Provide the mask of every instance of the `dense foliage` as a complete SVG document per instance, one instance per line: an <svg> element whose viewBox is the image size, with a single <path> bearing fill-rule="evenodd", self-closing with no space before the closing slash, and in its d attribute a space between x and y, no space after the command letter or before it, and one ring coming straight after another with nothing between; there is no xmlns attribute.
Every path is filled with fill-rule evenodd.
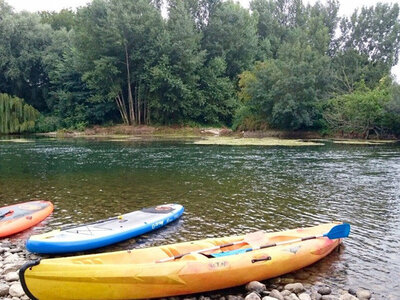
<svg viewBox="0 0 400 300"><path fill-rule="evenodd" d="M18 13L4 0L0 0L0 92L21 98L41 113L36 125L36 130L45 131L63 128L83 128L92 124L124 123L128 125L145 124L202 124L231 126L235 129L259 129L274 128L292 130L311 129L365 135L400 134L400 88L390 77L391 67L398 63L400 47L400 24L398 4L379 4L357 10L349 17L338 16L339 5L337 0L306 5L300 0L251 0L249 10L230 0L95 0L76 11L64 10L58 12Z"/></svg>
<svg viewBox="0 0 400 300"><path fill-rule="evenodd" d="M39 112L31 106L27 104L21 99L15 97L11 97L5 94L0 94L0 133L20 133L34 130L35 122L39 116Z"/></svg>

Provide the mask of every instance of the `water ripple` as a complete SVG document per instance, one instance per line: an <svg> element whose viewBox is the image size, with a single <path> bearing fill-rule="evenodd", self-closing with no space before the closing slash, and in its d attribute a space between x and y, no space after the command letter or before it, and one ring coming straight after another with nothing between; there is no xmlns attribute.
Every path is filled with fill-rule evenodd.
<svg viewBox="0 0 400 300"><path fill-rule="evenodd" d="M16 203L33 198L46 198L54 202L55 210L52 216L39 226L18 237L25 238L31 234L46 231L53 228L105 218L151 205L178 201L186 207L185 215L178 221L160 230L99 251L105 251L155 245L211 237L245 233L260 229L270 231L280 230L338 220L352 223L351 237L345 241L345 247L306 269L313 274L309 281L322 281L340 287L366 287L374 291L377 299L397 299L400 294L400 257L398 253L400 246L400 149L399 145L365 147L361 146L329 144L323 147L302 148L197 146L179 142L142 142L120 143L77 140L39 141L25 144L3 143L0 147L0 204Z"/></svg>

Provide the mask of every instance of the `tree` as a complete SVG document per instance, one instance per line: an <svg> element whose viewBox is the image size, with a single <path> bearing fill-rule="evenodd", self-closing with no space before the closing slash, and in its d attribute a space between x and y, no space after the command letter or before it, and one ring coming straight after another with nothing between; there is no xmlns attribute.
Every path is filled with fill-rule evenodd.
<svg viewBox="0 0 400 300"><path fill-rule="evenodd" d="M390 4L377 3L376 6L367 7L363 7L360 12L357 9L350 18L345 17L341 21L340 25L341 35L337 41L338 45L337 47L339 52L345 52L353 49L362 55L367 56L370 61L375 62L380 61L390 66L397 65L400 48L400 32L399 7L398 3Z"/></svg>
<svg viewBox="0 0 400 300"><path fill-rule="evenodd" d="M77 14L76 42L83 77L89 87L96 92L91 100L99 102L114 100L125 124L140 124L148 121L149 105L148 101L150 70L158 61L162 47L163 35L163 24L160 12L149 0L130 1L126 0L115 0L111 1L95 0L88 6L79 10Z"/></svg>
<svg viewBox="0 0 400 300"><path fill-rule="evenodd" d="M168 41L165 48L165 54L158 65L152 71L154 81L152 91L157 97L156 117L163 123L180 122L186 120L198 118L204 103L200 96L198 89L199 73L204 61L204 51L200 51L200 45L201 35L196 29L196 25L190 14L189 8L185 1L179 0L169 0L169 16L167 24L167 33Z"/></svg>
<svg viewBox="0 0 400 300"><path fill-rule="evenodd" d="M217 57L224 57L227 65L226 75L233 80L237 81L237 76L246 69L250 68L254 61L257 50L256 19L250 15L249 11L243 8L237 3L230 1L219 4L210 16L208 25L204 30L203 49L207 50L207 61Z"/></svg>
<svg viewBox="0 0 400 300"><path fill-rule="evenodd" d="M209 21L210 16L211 16L216 8L222 1L223 0L186 0L185 3L187 3L190 12L192 16L192 18L195 22L198 29L200 31L204 30L206 27Z"/></svg>
<svg viewBox="0 0 400 300"><path fill-rule="evenodd" d="M35 122L39 116L39 112L31 106L25 103L22 99L15 97L11 97L6 94L0 94L0 133L6 134L13 133L22 133L28 131L32 131L35 126Z"/></svg>
<svg viewBox="0 0 400 300"><path fill-rule="evenodd" d="M387 116L386 108L391 98L388 81L387 79L382 79L379 86L371 91L363 82L360 82L356 90L352 93L339 96L333 98L328 101L324 110L323 115L328 127L332 130L356 134L360 134L367 139L372 131L379 137L385 130L385 120Z"/></svg>
<svg viewBox="0 0 400 300"><path fill-rule="evenodd" d="M276 58L277 52L281 44L288 41L288 34L292 29L303 26L305 22L305 8L301 0L254 0L250 2L250 8L257 16L257 32L262 50L269 52L270 50L270 55L263 57L261 54L260 57L264 58Z"/></svg>
<svg viewBox="0 0 400 300"><path fill-rule="evenodd" d="M43 59L48 48L52 43L53 32L50 26L46 24L41 24L39 16L25 12L16 14L7 9L1 9L0 26L0 92L4 92L25 99L29 104L42 111L47 109L45 100L47 96L49 80Z"/></svg>
<svg viewBox="0 0 400 300"><path fill-rule="evenodd" d="M299 30L294 30L290 38L291 42L285 43L279 49L277 59L270 59L256 65L251 72L242 73L239 83L241 87L240 95L254 111L258 113L271 127L296 130L317 126L320 113L318 107L318 103L328 98L331 91L331 73L329 63L329 57L321 54L310 46L305 37L306 33Z"/></svg>
<svg viewBox="0 0 400 300"><path fill-rule="evenodd" d="M43 11L39 13L41 20L42 23L51 25L54 31L55 30L59 30L64 28L64 29L68 31L72 29L74 24L75 14L72 10L68 9L63 9L59 12L53 12Z"/></svg>
<svg viewBox="0 0 400 300"><path fill-rule="evenodd" d="M212 124L221 124L230 125L235 111L238 106L237 98L234 83L225 75L226 69L226 64L224 58L217 57L208 62L201 70L199 85L198 87L200 91L201 96L204 100L204 106L199 120L201 123Z"/></svg>
<svg viewBox="0 0 400 300"><path fill-rule="evenodd" d="M338 54L332 59L332 66L335 74L334 87L336 93L341 94L352 93L356 88L356 87L362 80L368 88L374 89L379 84L379 80L390 73L390 65L387 64L381 61L371 62L367 55L358 53L359 52L355 50L350 49Z"/></svg>

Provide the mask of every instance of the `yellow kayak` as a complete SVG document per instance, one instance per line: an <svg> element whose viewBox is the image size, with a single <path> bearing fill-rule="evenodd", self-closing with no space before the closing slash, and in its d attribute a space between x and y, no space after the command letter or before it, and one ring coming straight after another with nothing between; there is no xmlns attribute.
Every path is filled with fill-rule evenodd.
<svg viewBox="0 0 400 300"><path fill-rule="evenodd" d="M344 223L330 223L317 226L272 233L259 232L246 235L207 239L148 248L63 258L48 259L27 263L20 271L20 279L26 294L33 299L46 300L79 299L136 299L162 297L202 292L242 285L254 280L264 280L297 270L316 262L327 255L339 245L342 237L346 237L349 232L349 225Z"/></svg>

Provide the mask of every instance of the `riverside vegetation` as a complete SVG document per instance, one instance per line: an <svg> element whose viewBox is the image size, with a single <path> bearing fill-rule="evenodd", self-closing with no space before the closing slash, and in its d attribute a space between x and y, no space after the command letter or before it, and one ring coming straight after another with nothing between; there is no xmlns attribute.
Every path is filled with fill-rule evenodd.
<svg viewBox="0 0 400 300"><path fill-rule="evenodd" d="M226 126L236 130L260 130L269 128L291 130L317 130L326 134L339 133L353 137L390 136L400 135L400 87L390 76L390 68L397 64L400 47L399 4L379 4L354 11L350 17L338 16L339 4L337 0L329 0L324 3L306 4L299 0L251 0L249 10L232 1L210 0L96 0L76 10L44 11L39 13L17 12L4 0L0 0L0 92L3 103L0 110L0 133L16 133L26 131L45 132L64 128L81 130L91 125L136 124L168 125L173 124ZM23 105L24 114L16 113ZM22 104L16 97L24 100L27 105Z"/></svg>

